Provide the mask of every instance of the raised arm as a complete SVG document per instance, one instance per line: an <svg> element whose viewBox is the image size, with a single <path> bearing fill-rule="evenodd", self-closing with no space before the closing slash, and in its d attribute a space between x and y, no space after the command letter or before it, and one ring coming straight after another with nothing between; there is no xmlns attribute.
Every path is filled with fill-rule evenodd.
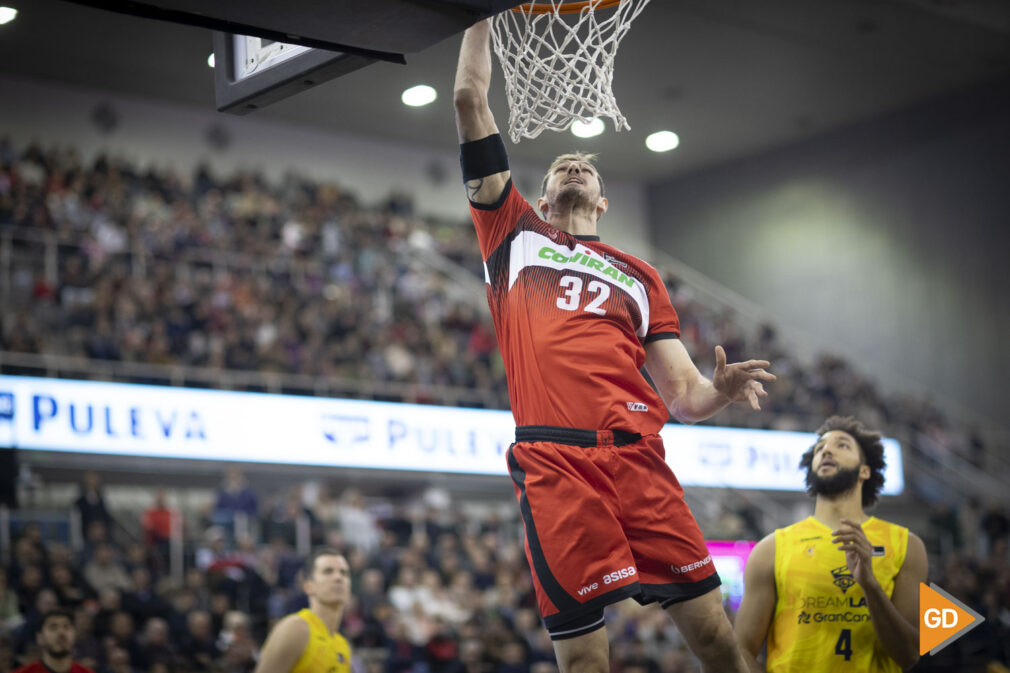
<svg viewBox="0 0 1010 673"><path fill-rule="evenodd" d="M469 28L464 34L459 56L454 87L454 105L459 140L463 152L464 178L468 197L472 202L480 204L492 204L498 201L510 177L510 171L495 160L496 154L487 151L495 149L486 143L481 146L480 141L499 133L489 106L488 97L492 68L490 49L490 20L484 20ZM482 166L492 166L491 170L505 168L486 175L480 175Z"/></svg>
<svg viewBox="0 0 1010 673"><path fill-rule="evenodd" d="M646 369L656 385L671 415L679 421L685 423L694 423L710 417L732 402L747 401L754 410L760 410L759 398L767 395L760 381L773 381L776 377L764 369L769 366L769 361L753 360L727 365L724 351L721 346L715 346L716 368L711 382L699 372L679 339L660 339L646 344Z"/></svg>

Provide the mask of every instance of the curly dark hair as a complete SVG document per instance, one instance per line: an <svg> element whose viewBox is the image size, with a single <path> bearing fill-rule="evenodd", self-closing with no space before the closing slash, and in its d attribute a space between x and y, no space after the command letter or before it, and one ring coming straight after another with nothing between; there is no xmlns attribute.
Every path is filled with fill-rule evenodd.
<svg viewBox="0 0 1010 673"><path fill-rule="evenodd" d="M75 616L73 612L66 608L58 607L46 612L36 626L36 633L42 632L47 622L52 619L57 618L66 618L70 623L72 627L75 627Z"/></svg>
<svg viewBox="0 0 1010 673"><path fill-rule="evenodd" d="M862 484L862 506L866 508L874 505L884 484L884 470L886 466L881 433L867 429L862 422L851 416L832 416L825 421L817 431L818 441L825 434L831 431L842 431L853 437L861 450L863 463L870 467L870 477ZM806 470L805 480L808 493L814 496L812 462L816 443L802 455L799 467Z"/></svg>

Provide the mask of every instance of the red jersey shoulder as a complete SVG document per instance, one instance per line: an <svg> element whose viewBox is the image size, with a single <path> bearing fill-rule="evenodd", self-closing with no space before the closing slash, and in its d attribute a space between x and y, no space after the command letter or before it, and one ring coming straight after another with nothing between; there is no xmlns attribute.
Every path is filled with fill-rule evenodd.
<svg viewBox="0 0 1010 673"><path fill-rule="evenodd" d="M539 222L547 226L539 217L534 209L523 197L510 180L506 185L498 202L491 204L478 204L470 201L471 216L475 226L483 259L487 260L517 227L522 223L524 228Z"/></svg>
<svg viewBox="0 0 1010 673"><path fill-rule="evenodd" d="M35 661L35 662L14 670L14 673L51 673L49 669L40 661ZM70 673L95 673L90 669L76 662L73 662L70 669Z"/></svg>

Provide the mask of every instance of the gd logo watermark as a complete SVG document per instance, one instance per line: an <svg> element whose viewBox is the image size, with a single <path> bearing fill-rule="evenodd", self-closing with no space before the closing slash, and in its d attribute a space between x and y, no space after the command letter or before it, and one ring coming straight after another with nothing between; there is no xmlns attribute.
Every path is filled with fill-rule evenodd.
<svg viewBox="0 0 1010 673"><path fill-rule="evenodd" d="M920 599L919 603L920 621L919 627L920 637L920 656L928 653L934 655L951 643L976 627L984 621L984 617L943 590L934 583L927 586L920 582Z"/></svg>

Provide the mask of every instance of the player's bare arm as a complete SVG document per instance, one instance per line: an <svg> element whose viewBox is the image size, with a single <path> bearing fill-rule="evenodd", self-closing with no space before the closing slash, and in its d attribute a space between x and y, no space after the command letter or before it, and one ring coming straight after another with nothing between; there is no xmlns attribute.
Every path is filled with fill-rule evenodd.
<svg viewBox="0 0 1010 673"><path fill-rule="evenodd" d="M848 568L865 593L872 624L877 637L889 655L904 669L912 667L918 660L919 584L927 579L928 561L923 541L917 536L909 532L906 559L896 577L892 596L888 598L872 570L872 546L859 525L849 519L842 519L842 526L833 532L832 542L845 552Z"/></svg>
<svg viewBox="0 0 1010 673"><path fill-rule="evenodd" d="M753 672L759 673L764 670L757 660L768 634L777 599L777 594L774 574L775 552L775 534L770 534L760 541L754 548L747 562L745 573L745 589L742 601L735 619L734 630L748 664Z"/></svg>
<svg viewBox="0 0 1010 673"><path fill-rule="evenodd" d="M306 621L295 615L289 615L277 623L269 635L262 649L255 673L288 673L294 668L306 647L310 636L310 628Z"/></svg>
<svg viewBox="0 0 1010 673"><path fill-rule="evenodd" d="M485 19L465 31L459 56L454 87L454 104L459 140L461 144L480 140L499 133L488 102L492 66L490 50L490 23ZM480 204L492 204L498 201L511 174L507 170L486 176L467 180L465 184L469 201Z"/></svg>
<svg viewBox="0 0 1010 673"><path fill-rule="evenodd" d="M711 382L700 373L679 339L661 339L646 344L646 367L672 416L682 423L694 423L708 418L733 402L748 402L754 410L760 410L759 398L768 396L761 382L775 380L775 376L766 370L770 363L764 360L752 360L727 365L725 353L721 346L715 346L716 368Z"/></svg>

